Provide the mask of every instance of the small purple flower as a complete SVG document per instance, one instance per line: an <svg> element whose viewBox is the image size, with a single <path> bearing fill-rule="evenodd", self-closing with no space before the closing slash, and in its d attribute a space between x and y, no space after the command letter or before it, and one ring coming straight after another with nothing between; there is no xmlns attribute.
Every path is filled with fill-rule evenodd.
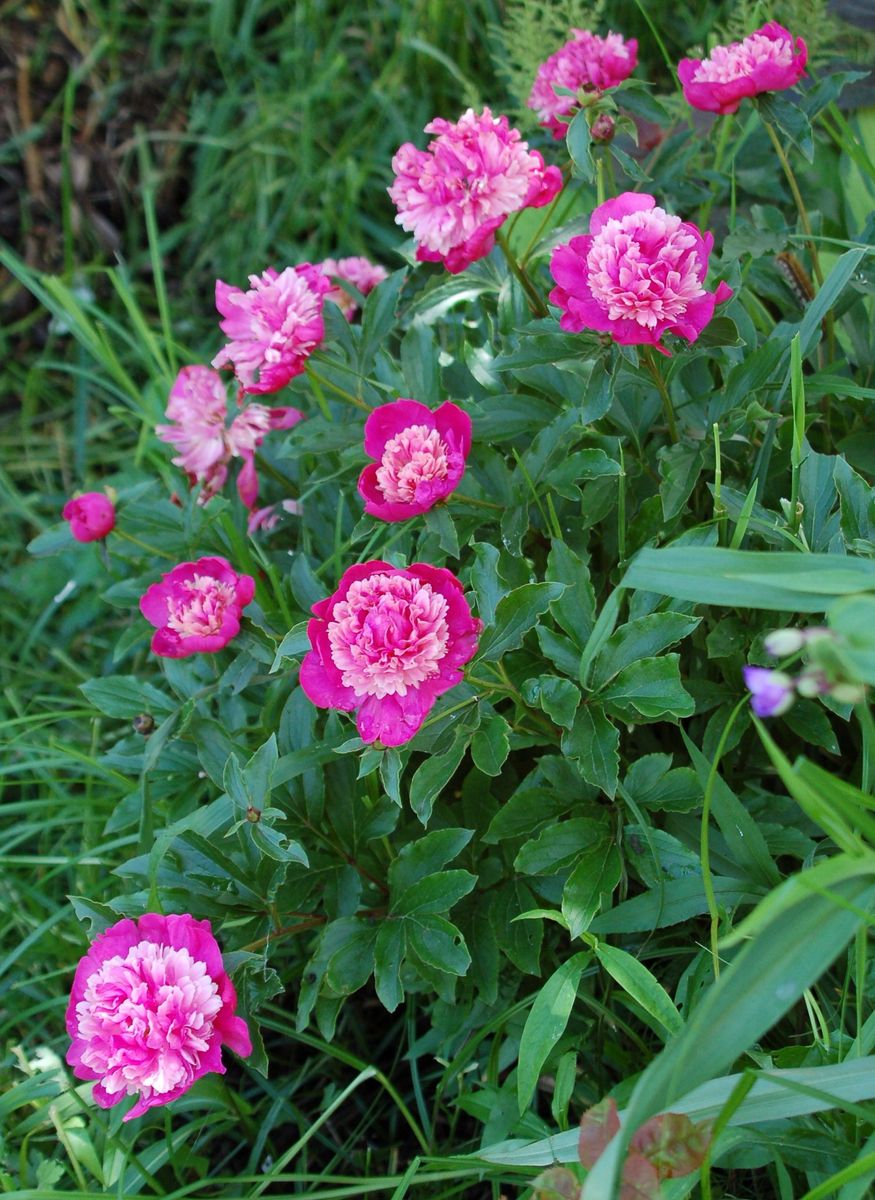
<svg viewBox="0 0 875 1200"><path fill-rule="evenodd" d="M781 715L793 704L795 698L793 680L783 672L747 665L743 670L745 684L751 695L751 703L754 713L760 717L769 717Z"/></svg>

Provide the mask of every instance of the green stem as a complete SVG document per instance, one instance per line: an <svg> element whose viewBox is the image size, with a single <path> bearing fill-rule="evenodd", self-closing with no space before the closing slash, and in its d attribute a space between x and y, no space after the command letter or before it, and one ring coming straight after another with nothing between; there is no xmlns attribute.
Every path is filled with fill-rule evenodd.
<svg viewBox="0 0 875 1200"><path fill-rule="evenodd" d="M116 525L112 531L117 536L135 545L141 549L164 558L171 559L175 559L176 556L144 542L120 528Z"/></svg>
<svg viewBox="0 0 875 1200"><path fill-rule="evenodd" d="M720 968L718 949L719 916L710 865L709 831L708 827L713 791L719 765L730 732L739 712L748 701L748 697L744 696L737 704L730 716L720 738L709 774L704 792L700 834L700 854L703 882L710 918L710 946L715 979L719 978Z"/></svg>
<svg viewBox="0 0 875 1200"><path fill-rule="evenodd" d="M496 239L502 250L511 273L517 278L525 293L533 316L540 317L547 317L549 313L545 303L525 270L516 259L504 234L500 230L496 232Z"/></svg>
<svg viewBox="0 0 875 1200"><path fill-rule="evenodd" d="M363 400L355 396L330 380L320 375L314 370L312 366L308 365L307 370L308 377L322 387L329 389L342 398L358 408L370 413L371 409Z"/></svg>
<svg viewBox="0 0 875 1200"><path fill-rule="evenodd" d="M597 206L605 203L607 196L607 187L605 163L605 157L604 153L599 153L596 157L596 178Z"/></svg>
<svg viewBox="0 0 875 1200"><path fill-rule="evenodd" d="M673 406L669 391L660 369L655 359L654 352L650 346L645 346L643 355L644 361L661 397L663 409L671 439L675 444L680 440Z"/></svg>
<svg viewBox="0 0 875 1200"><path fill-rule="evenodd" d="M455 492L452 492L452 499L457 502L490 509L502 511L504 506L491 502Z"/></svg>
<svg viewBox="0 0 875 1200"><path fill-rule="evenodd" d="M813 234L806 208L793 170L775 129L770 122L763 120L764 126L771 140L777 156L781 164L796 205L801 225L808 240L806 243L811 257L812 266L819 285L823 285L824 279L816 246L813 241Z"/></svg>
<svg viewBox="0 0 875 1200"><path fill-rule="evenodd" d="M720 175L733 117L729 114L724 114L719 120L720 122L713 166L714 175ZM704 228L710 216L711 211L716 198L715 189L717 185L716 180L708 199L701 207L698 221L699 227Z"/></svg>

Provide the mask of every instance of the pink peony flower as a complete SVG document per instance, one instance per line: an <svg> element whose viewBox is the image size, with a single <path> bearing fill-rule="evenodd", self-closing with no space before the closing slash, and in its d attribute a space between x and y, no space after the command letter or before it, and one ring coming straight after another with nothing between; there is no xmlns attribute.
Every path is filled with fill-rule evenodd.
<svg viewBox="0 0 875 1200"><path fill-rule="evenodd" d="M236 456L245 460L237 481L238 490L244 503L250 508L256 503L258 489L254 452L270 430L290 428L305 417L301 411L292 407L269 408L257 403L248 404L227 427L228 401L225 383L217 372L203 365L182 367L172 387L166 413L173 424L156 426L156 434L160 439L176 447L180 452L172 461L186 471L193 482L203 485L199 502L204 503L224 487L229 460Z"/></svg>
<svg viewBox="0 0 875 1200"><path fill-rule="evenodd" d="M348 291L343 287L343 283L350 283L359 293L366 296L381 282L388 277L388 272L382 265L371 263L366 257L354 257L338 259L328 258L316 265L325 275L340 280L325 294L325 299L333 302L340 308L347 320L352 320L358 309L358 303Z"/></svg>
<svg viewBox="0 0 875 1200"><path fill-rule="evenodd" d="M714 48L709 56L702 60L682 59L677 68L686 100L693 108L724 114L736 112L745 97L752 97L761 93L784 90L795 85L804 73L807 57L807 45L801 37L795 39L787 29L772 21L741 41Z"/></svg>
<svg viewBox="0 0 875 1200"><path fill-rule="evenodd" d="M493 249L496 230L509 214L530 206L539 207L549 203L562 188L562 174L556 166L546 167L540 153L530 150L517 129L510 128L506 116L493 117L488 107L479 115L469 108L455 124L437 117L425 127L425 131L436 135L425 152L408 143L401 146L391 162L396 178L388 193L399 211L395 222L413 234L418 244L416 258L421 261L442 261L451 274L459 273Z"/></svg>
<svg viewBox="0 0 875 1200"><path fill-rule="evenodd" d="M214 556L180 564L164 575L160 581L150 586L140 600L140 609L143 615L156 629L151 645L152 652L164 657L181 658L197 653L212 653L221 649L239 633L242 610L252 601L256 583L250 575L238 575L225 558Z"/></svg>
<svg viewBox="0 0 875 1200"><path fill-rule="evenodd" d="M96 1081L92 1095L99 1106L107 1109L132 1094L140 1098L123 1120L128 1121L185 1093L203 1074L226 1072L220 1055L223 1043L244 1058L253 1052L246 1022L235 1014L237 999L208 920L199 921L187 914L165 916L149 912L137 920L121 919L97 938L77 966L65 1022L72 1042L66 1057L77 1078Z"/></svg>
<svg viewBox="0 0 875 1200"><path fill-rule="evenodd" d="M367 419L364 432L364 450L376 461L366 467L360 476L358 486L368 514L387 521L400 521L423 513L445 498L456 488L462 477L471 444L471 420L467 414L453 403L446 402L433 412L423 404L411 399L399 399L376 408Z"/></svg>
<svg viewBox="0 0 875 1200"><path fill-rule="evenodd" d="M652 195L627 192L595 208L590 219L590 233L554 248L550 268L557 285L548 299L563 310L560 326L571 333L589 329L609 333L619 344L648 344L669 355L660 343L664 333L673 333L693 343L711 319L716 305L734 294L724 282L711 294L703 288L713 241L711 233L701 234L696 226L658 208Z"/></svg>
<svg viewBox="0 0 875 1200"><path fill-rule="evenodd" d="M482 623L472 616L460 582L449 570L419 563L402 570L380 560L353 566L345 572L335 593L314 605L308 632L312 648L301 663L300 684L313 704L348 712L357 709L358 735L368 744L378 740L385 746L398 746L414 737L439 696L463 680L461 668L475 654Z"/></svg>
<svg viewBox="0 0 875 1200"><path fill-rule="evenodd" d="M284 387L291 379L304 371L306 360L322 341L324 330L322 311L324 295L331 289L331 283L317 267L307 263L295 267L288 267L278 274L272 267L259 275L249 275L251 287L246 293L219 280L216 284L216 307L225 319L219 324L224 333L231 339L212 361L214 367L232 366L244 392L252 394L272 393Z"/></svg>
<svg viewBox="0 0 875 1200"><path fill-rule="evenodd" d="M539 66L527 103L538 115L543 126L551 130L555 139L560 140L567 135L568 124L560 119L578 107L577 97L557 93L556 87L600 93L619 85L633 72L637 64L637 39L624 40L620 34L610 33L604 38L587 30L573 28L571 39Z"/></svg>
<svg viewBox="0 0 875 1200"><path fill-rule="evenodd" d="M115 510L113 504L105 494L98 492L88 492L67 501L62 511L62 517L70 523L70 530L75 540L85 543L104 538L115 527Z"/></svg>

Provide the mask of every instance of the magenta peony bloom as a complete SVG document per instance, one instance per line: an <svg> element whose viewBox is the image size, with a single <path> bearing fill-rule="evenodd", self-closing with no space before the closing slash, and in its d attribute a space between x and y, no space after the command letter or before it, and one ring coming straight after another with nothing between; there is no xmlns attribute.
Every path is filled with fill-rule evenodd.
<svg viewBox="0 0 875 1200"><path fill-rule="evenodd" d="M510 128L506 116L493 117L488 107L479 115L469 108L455 124L439 117L425 126L425 132L436 135L423 152L408 142L401 146L391 162L396 178L388 193L399 211L395 222L413 234L418 244L416 258L421 261L441 261L454 275L489 253L494 246L495 232L512 211L548 204L562 188L562 174L556 166L546 167L540 153L530 150L517 129Z"/></svg>
<svg viewBox="0 0 875 1200"><path fill-rule="evenodd" d="M225 558L214 556L180 564L164 575L160 581L150 586L140 600L140 609L143 615L157 630L152 639L151 650L162 657L181 658L197 653L212 653L221 649L239 633L242 610L253 600L256 582L250 575L238 575Z"/></svg>
<svg viewBox="0 0 875 1200"><path fill-rule="evenodd" d="M115 510L113 504L105 494L98 492L88 492L67 501L62 511L62 517L70 523L70 530L75 540L85 543L104 538L115 527Z"/></svg>
<svg viewBox="0 0 875 1200"><path fill-rule="evenodd" d="M670 353L660 343L664 333L673 333L693 343L713 316L715 305L730 298L733 293L724 282L711 294L703 288L714 237L709 233L702 235L696 226L658 208L652 195L627 192L595 208L590 219L590 233L554 248L550 268L557 285L548 299L563 310L560 326L571 333L589 329L609 333L619 344L650 344L666 356Z"/></svg>
<svg viewBox="0 0 875 1200"><path fill-rule="evenodd" d="M96 1080L92 1095L99 1106L107 1109L132 1094L140 1098L123 1120L130 1120L185 1093L203 1074L226 1072L220 1055L223 1043L244 1058L253 1052L246 1022L235 1014L237 999L208 920L199 921L187 914L165 916L149 912L136 920L122 919L98 936L77 966L66 1016L66 1028L72 1040L66 1059L78 1079Z"/></svg>
<svg viewBox="0 0 875 1200"><path fill-rule="evenodd" d="M762 717L778 716L791 707L795 698L793 680L783 672L752 666L744 666L743 671L745 685L751 694L751 707L756 715Z"/></svg>
<svg viewBox="0 0 875 1200"><path fill-rule="evenodd" d="M773 21L738 42L716 47L704 60L682 59L678 66L678 73L686 100L693 108L723 114L736 112L745 97L752 97L761 93L784 90L795 85L804 73L807 57L807 45L801 37L795 39L787 29Z"/></svg>
<svg viewBox="0 0 875 1200"><path fill-rule="evenodd" d="M338 259L328 258L317 264L317 268L326 275L341 281L336 284L332 283L331 289L325 294L325 299L333 302L340 308L347 320L352 320L358 309L358 303L342 285L346 283L352 284L359 293L366 296L381 282L388 277L388 272L382 265L371 263L366 257L355 256Z"/></svg>
<svg viewBox="0 0 875 1200"><path fill-rule="evenodd" d="M300 684L313 704L348 712L357 709L358 735L368 744L378 740L385 746L398 746L414 737L439 696L463 680L462 666L475 654L482 623L472 616L460 582L451 571L418 562L403 570L380 560L353 566L345 572L335 593L314 605L308 633L312 648L301 663Z"/></svg>
<svg viewBox="0 0 875 1200"><path fill-rule="evenodd" d="M546 60L539 68L527 102L528 107L535 111L544 127L550 129L558 141L567 135L568 123L560 120L578 107L577 97L556 93L556 87L600 93L619 85L633 72L637 64L637 39L624 40L621 35L611 32L604 38L587 30L572 28L572 38Z"/></svg>
<svg viewBox="0 0 875 1200"><path fill-rule="evenodd" d="M258 486L253 454L270 430L290 428L305 417L301 411L292 407L269 408L257 403L248 404L227 427L228 401L225 383L217 372L203 365L182 367L174 382L166 410L167 416L174 424L156 426L156 434L162 440L176 447L179 453L172 461L186 471L193 482L203 485L199 502L204 503L224 487L230 458L237 456L245 460L237 481L238 490L244 503L251 509L257 500Z"/></svg>
<svg viewBox="0 0 875 1200"><path fill-rule="evenodd" d="M319 269L308 263L295 267L289 267L278 273L270 267L260 275L249 275L251 287L246 293L219 280L216 284L216 307L225 319L219 324L223 332L231 339L212 361L212 367L232 366L244 392L252 394L272 393L284 387L291 379L304 371L306 360L322 341L324 334L322 311L324 295L331 289L331 283Z"/></svg>
<svg viewBox="0 0 875 1200"><path fill-rule="evenodd" d="M400 521L424 513L446 497L456 488L464 473L466 459L471 447L471 421L469 415L451 402L446 402L433 412L424 405L414 400L402 398L377 408L367 418L364 433L364 450L376 461L365 468L360 477L358 485L367 513L385 521Z"/></svg>

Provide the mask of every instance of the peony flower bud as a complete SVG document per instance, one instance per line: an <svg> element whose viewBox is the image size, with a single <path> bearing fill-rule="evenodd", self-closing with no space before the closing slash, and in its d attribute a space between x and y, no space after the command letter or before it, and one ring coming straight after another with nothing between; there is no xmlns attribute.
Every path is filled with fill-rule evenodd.
<svg viewBox="0 0 875 1200"><path fill-rule="evenodd" d="M72 535L77 541L85 543L104 538L115 527L115 510L113 504L105 494L98 492L88 492L67 501L62 511L63 518L69 522Z"/></svg>
<svg viewBox="0 0 875 1200"><path fill-rule="evenodd" d="M602 143L606 143L612 141L615 133L615 122L612 116L608 113L599 113L593 122L591 128L591 136L593 141Z"/></svg>

